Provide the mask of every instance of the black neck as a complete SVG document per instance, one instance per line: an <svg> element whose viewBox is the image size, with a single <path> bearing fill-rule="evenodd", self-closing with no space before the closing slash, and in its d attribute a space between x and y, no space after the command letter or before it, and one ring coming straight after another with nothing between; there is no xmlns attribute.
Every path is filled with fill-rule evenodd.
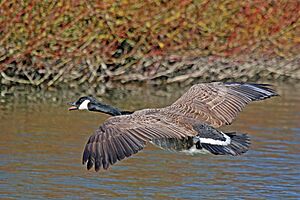
<svg viewBox="0 0 300 200"><path fill-rule="evenodd" d="M132 114L134 112L130 111L123 111L119 109L109 105L103 104L98 102L96 103L89 103L88 107L89 111L92 111L105 113L113 116L124 115Z"/></svg>

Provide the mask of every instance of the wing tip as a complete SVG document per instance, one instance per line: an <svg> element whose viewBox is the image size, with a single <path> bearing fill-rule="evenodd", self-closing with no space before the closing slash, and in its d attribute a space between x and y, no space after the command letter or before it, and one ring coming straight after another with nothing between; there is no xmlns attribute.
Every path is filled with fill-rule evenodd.
<svg viewBox="0 0 300 200"><path fill-rule="evenodd" d="M259 92L260 92L266 96L262 96L262 99L269 98L275 96L279 96L279 94L272 88L270 88L274 86L270 84L248 84L255 87L259 89L258 93ZM264 91L259 91L262 90Z"/></svg>
<svg viewBox="0 0 300 200"><path fill-rule="evenodd" d="M280 96L272 87L274 86L270 84L259 83L241 82L225 82L224 84L228 86L236 86L236 87L232 89L243 94L250 98L252 101L261 100L262 100L273 97L274 96Z"/></svg>
<svg viewBox="0 0 300 200"><path fill-rule="evenodd" d="M94 165L93 161L90 159L87 161L86 167L87 165L87 170L90 170Z"/></svg>
<svg viewBox="0 0 300 200"><path fill-rule="evenodd" d="M92 158L88 158L90 159L84 160L81 162L83 163L81 164L86 165L86 169L89 170L91 170L93 167L95 171L96 172L100 171L101 167L102 166L104 170L107 170L109 168L109 164L102 165L102 163L101 162L96 160L95 162Z"/></svg>

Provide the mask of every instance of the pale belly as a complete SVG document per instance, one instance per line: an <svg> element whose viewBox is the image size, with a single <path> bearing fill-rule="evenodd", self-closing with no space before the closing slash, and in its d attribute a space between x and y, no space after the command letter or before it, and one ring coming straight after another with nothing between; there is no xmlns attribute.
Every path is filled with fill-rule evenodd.
<svg viewBox="0 0 300 200"><path fill-rule="evenodd" d="M200 154L211 154L209 151L202 148L203 149L198 149L197 150L196 145L193 145L190 149L179 151L182 153L191 155Z"/></svg>

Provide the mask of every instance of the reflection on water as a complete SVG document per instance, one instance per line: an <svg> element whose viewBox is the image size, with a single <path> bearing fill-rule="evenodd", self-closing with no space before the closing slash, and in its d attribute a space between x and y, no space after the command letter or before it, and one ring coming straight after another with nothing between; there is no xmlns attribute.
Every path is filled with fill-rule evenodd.
<svg viewBox="0 0 300 200"><path fill-rule="evenodd" d="M0 104L0 175L0 198L8 197L33 199L56 198L70 199L83 198L99 198L116 197L123 198L134 197L138 199L145 197L151 199L197 198L220 199L235 197L240 198L265 199L270 198L300 198L299 190L300 186L300 107L299 103L300 95L300 87L277 87L281 96L248 106L231 127L226 127L227 130L234 130L249 133L252 140L252 145L249 152L239 157L223 157L203 155L194 156L177 154L159 149L149 145L145 150L126 160L115 165L108 171L97 173L93 171L87 171L81 164L81 157L82 151L88 137L107 117L103 114L83 112L68 112L66 104L45 100L41 102L27 102L13 98L0 100L5 103ZM132 95L120 100L106 101L127 109L164 106L174 101L174 96L165 97L144 93L140 95ZM66 102L75 99L65 99Z"/></svg>

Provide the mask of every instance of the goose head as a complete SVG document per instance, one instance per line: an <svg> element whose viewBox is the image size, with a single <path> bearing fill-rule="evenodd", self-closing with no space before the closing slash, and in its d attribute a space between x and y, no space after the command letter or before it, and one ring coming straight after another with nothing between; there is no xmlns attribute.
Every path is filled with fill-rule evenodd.
<svg viewBox="0 0 300 200"><path fill-rule="evenodd" d="M69 106L69 111L76 110L91 110L91 109L94 105L98 103L96 99L94 97L88 96L82 96L84 97L80 97L77 101L69 103L71 106L70 108Z"/></svg>
<svg viewBox="0 0 300 200"><path fill-rule="evenodd" d="M70 108L69 106L69 111L76 110L85 110L97 112L100 112L111 115L112 116L122 115L131 114L134 112L130 111L123 111L110 105L97 101L94 97L88 96L83 96L85 97L81 97L76 101L72 103L68 103L72 106Z"/></svg>

